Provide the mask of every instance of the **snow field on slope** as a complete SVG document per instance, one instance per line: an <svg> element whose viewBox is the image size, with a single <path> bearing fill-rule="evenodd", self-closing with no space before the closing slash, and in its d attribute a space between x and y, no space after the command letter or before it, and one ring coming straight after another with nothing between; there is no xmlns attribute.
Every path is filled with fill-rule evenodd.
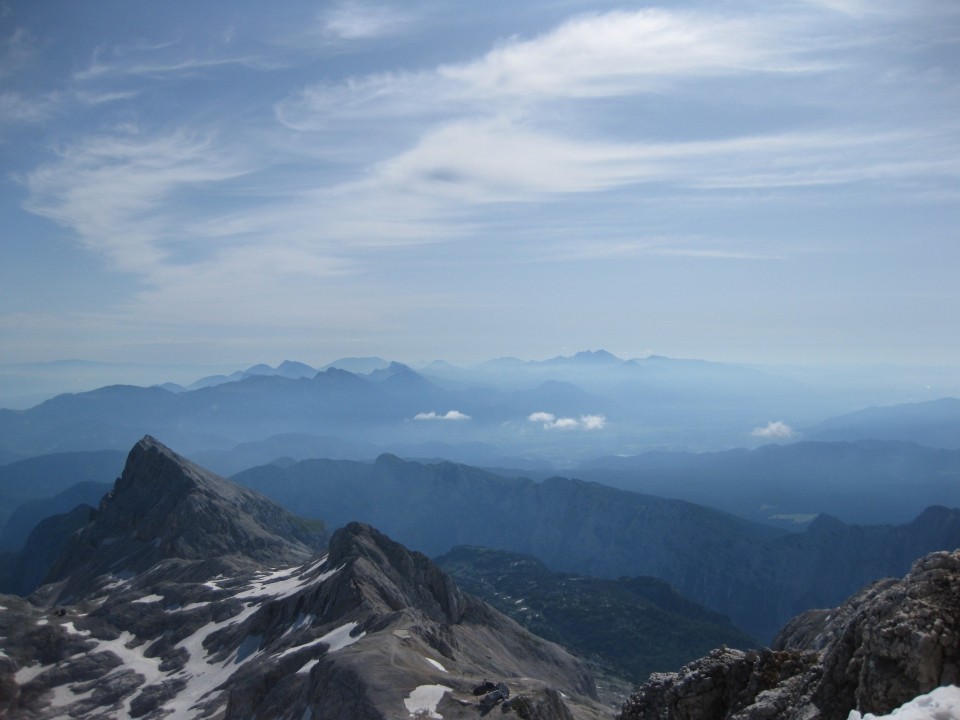
<svg viewBox="0 0 960 720"><path fill-rule="evenodd" d="M431 719L442 720L442 716L435 711L445 692L452 692L452 688L442 685L422 685L414 689L408 697L404 699L405 706L411 717L416 717L418 713L426 712Z"/></svg>
<svg viewBox="0 0 960 720"><path fill-rule="evenodd" d="M869 713L863 715L855 710L851 711L847 720L883 720L887 719L902 720L960 720L960 688L953 686L938 687L930 693L919 696L900 707L892 711L889 715L879 716Z"/></svg>
<svg viewBox="0 0 960 720"><path fill-rule="evenodd" d="M358 635L354 637L350 633L357 627L358 623L352 622L334 629L321 637L303 644L286 649L278 655L278 659L310 647L325 643L329 646L327 652L331 653L353 644L365 636L365 632L362 632Z"/></svg>
<svg viewBox="0 0 960 720"><path fill-rule="evenodd" d="M260 650L244 653L245 643L221 664L215 665L207 662L203 644L206 638L223 628L244 622L262 607L262 603L251 601L241 613L224 621L208 623L177 645L187 650L190 658L184 668L170 676L187 678L188 684L176 697L164 704L163 709L173 711L165 720L188 720L190 709L225 682L241 666L261 655ZM232 596L237 599L259 599L263 601L275 601L286 598L307 587L319 584L336 574L343 567L328 571L313 579L303 580L303 576L322 565L327 560L325 555L305 569L298 568L287 568L257 576L253 586Z"/></svg>

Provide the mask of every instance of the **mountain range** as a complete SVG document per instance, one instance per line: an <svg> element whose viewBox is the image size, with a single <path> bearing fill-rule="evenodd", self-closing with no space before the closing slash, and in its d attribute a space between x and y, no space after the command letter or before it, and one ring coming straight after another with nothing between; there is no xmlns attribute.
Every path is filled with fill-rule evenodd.
<svg viewBox="0 0 960 720"><path fill-rule="evenodd" d="M0 714L13 720L62 717L89 718L398 718L411 716L476 717L481 713L485 678L502 680L509 696L500 706L521 717L598 718L610 716L598 702L588 667L561 648L535 636L485 604L461 592L454 582L425 556L410 551L367 525L352 522L329 536L318 524L298 519L260 495L207 472L147 436L131 450L121 477L88 522L71 536L42 586L29 600L12 596L0 597Z"/></svg>
<svg viewBox="0 0 960 720"><path fill-rule="evenodd" d="M830 605L875 577L904 572L913 558L927 551L958 546L956 512L945 508L917 510L928 499L952 497L957 463L955 452L894 443L804 443L711 455L641 455L649 470L621 476L663 483L660 492L677 495L697 482L704 488L722 487L742 514L765 503L787 510L811 510L804 526L795 525L791 514L781 529L753 523L699 505L614 489L600 484L551 475L538 482L509 471L490 472L457 463L404 461L386 454L374 462L320 460L280 462L238 473L235 479L299 513L338 526L357 519L369 523L417 550L436 556L464 543L533 554L552 570L606 578L652 576L671 583L686 596L728 617L755 637L769 639L790 616L811 605ZM82 503L94 506L110 487L102 482L116 476L117 452L86 455L52 455L0 467L0 487L16 488L17 501L0 536L7 554L21 549L32 527L43 518ZM814 513L824 505L805 507L795 500L805 492L830 497L831 490L856 511L858 496L865 512L884 510L872 500L886 492L903 502L899 512L918 511L908 522L859 525ZM23 592L39 580L36 572L22 573L23 559L0 555L0 587ZM94 477L100 467L99 482L72 483L74 478ZM28 495L62 489L57 496ZM768 516L779 510L759 508Z"/></svg>
<svg viewBox="0 0 960 720"><path fill-rule="evenodd" d="M897 440L857 440L849 442L825 442L803 441L790 444L707 453L652 452L634 456L609 456L582 462L571 471L577 477L625 489L695 502L725 510L756 521L780 523L784 528L805 524L824 511L850 523L877 524L908 522L928 506L938 504L960 508L960 451L929 447Z"/></svg>
<svg viewBox="0 0 960 720"><path fill-rule="evenodd" d="M960 400L883 409L881 416L852 416L839 425L824 424L830 417L864 407L857 399L784 376L740 365L657 357L623 360L601 350L543 361L499 360L464 369L436 361L417 370L403 364L371 358L346 359L319 369L293 360L205 378L185 386L171 383L150 387L116 385L74 394L63 394L24 410L0 409L0 463L56 452L103 449L124 450L145 433L160 435L190 454L220 452L286 434L327 438L331 454L354 456L368 445L410 456L425 457L413 449L425 443L440 443L450 451L446 458L495 466L502 457L550 463L562 468L599 455L639 453L656 449L707 451L808 437L825 440L870 438L901 439L937 446L953 442L950 428L960 424ZM486 459L455 455L461 448L492 447Z"/></svg>
<svg viewBox="0 0 960 720"><path fill-rule="evenodd" d="M960 511L934 505L904 525L850 526L831 516L819 515L801 532L791 533L695 504L624 491L594 483L555 476L539 483L525 478L511 478L456 463L421 463L384 455L373 463L321 460L304 461L287 466L269 465L238 473L234 479L307 516L321 517L333 526L357 519L375 525L405 544L429 555L438 555L457 545L469 544L534 555L553 570L601 577L648 576L664 579L686 596L729 617L739 626L759 639L770 638L788 618L807 608L833 605L868 581L907 571L913 559L929 551L960 547Z"/></svg>
<svg viewBox="0 0 960 720"><path fill-rule="evenodd" d="M613 712L599 702L589 665L466 593L438 565L365 523L350 522L330 535L320 522L299 519L258 493L210 473L146 436L132 448L120 477L98 507L49 518L49 534L64 541L41 586L30 598L0 596L0 715L16 720L75 718L404 718L409 717L476 718L495 712L507 717L600 720ZM832 610L810 610L789 620L770 648L736 650L723 646L673 673L656 673L622 706L621 720L700 717L841 720L852 710L883 713L939 685L960 682L960 550L923 556L903 580L878 579ZM583 650L591 628L569 619L590 611L579 604L599 602L597 621L604 623L604 603L619 616L624 590L650 602L631 605L630 614L672 606L674 624L682 617L723 625L724 620L685 600L666 584L639 578L614 582L552 573L532 557L474 548L457 548L442 560L471 582L490 584L503 603L521 594L515 613L530 626L538 623ZM776 597L779 568L784 564L804 583L811 577L801 558L822 573L827 569L817 553L829 554L835 574L854 572L840 548L857 547L857 561L879 567L891 560L893 547L909 552L954 526L956 511L930 508L909 528L852 528L822 516L804 534L786 534L738 520L739 540L715 533L713 547L734 544L752 571ZM428 467L387 457L379 459L419 502L418 475L433 475L435 494L451 482L463 491L481 487L469 479L477 470L447 464ZM645 523L664 515L682 519L685 503L661 500L646 508ZM580 540L585 537L569 511L553 520ZM698 516L714 532L724 527L723 514L708 510ZM603 506L608 530L621 524L610 503ZM750 537L777 553L749 555ZM598 631L592 653L610 656ZM531 506L521 505L528 523L536 524ZM578 500L589 498L590 489L579 488ZM614 490L621 505L629 493ZM491 485L505 479L485 474ZM375 481L366 491L385 489Z"/></svg>

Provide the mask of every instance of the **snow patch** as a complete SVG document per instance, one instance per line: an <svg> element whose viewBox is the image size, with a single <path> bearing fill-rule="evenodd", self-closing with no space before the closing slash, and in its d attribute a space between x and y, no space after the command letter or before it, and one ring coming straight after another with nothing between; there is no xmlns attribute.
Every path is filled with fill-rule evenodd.
<svg viewBox="0 0 960 720"><path fill-rule="evenodd" d="M879 716L869 713L863 715L855 709L848 714L848 720L881 720L881 718L891 718L897 720L960 720L960 688L953 686L947 686L938 688L927 694L919 696L900 707L892 711L889 715Z"/></svg>
<svg viewBox="0 0 960 720"><path fill-rule="evenodd" d="M351 636L351 632L357 627L357 622L352 622L338 628L328 633L321 638L319 642L326 642L329 646L328 652L334 652L350 645L356 642L365 636L365 631L356 636Z"/></svg>
<svg viewBox="0 0 960 720"><path fill-rule="evenodd" d="M404 703L411 717L416 717L418 713L426 713L428 717L437 720L442 720L442 716L436 712L436 707L446 692L452 692L451 688L441 685L422 685L414 689L408 697L404 699Z"/></svg>
<svg viewBox="0 0 960 720"><path fill-rule="evenodd" d="M93 688L81 693L74 693L69 685L61 685L53 688L53 697L50 703L50 708L62 708L82 700L89 699L94 693L97 688Z"/></svg>
<svg viewBox="0 0 960 720"><path fill-rule="evenodd" d="M313 659L308 661L299 669L294 674L302 675L309 674L309 673L315 665L319 663L319 659Z"/></svg>
<svg viewBox="0 0 960 720"><path fill-rule="evenodd" d="M424 658L426 661L440 671L446 673L448 672L444 666L439 662L433 659L429 658Z"/></svg>
<svg viewBox="0 0 960 720"><path fill-rule="evenodd" d="M134 600L131 602L138 603L143 603L145 604L158 602L164 600L163 596L152 594Z"/></svg>
<svg viewBox="0 0 960 720"><path fill-rule="evenodd" d="M63 623L61 627L71 634L78 635L82 637L87 637L92 633L88 630L77 630L74 625L72 621L68 621Z"/></svg>
<svg viewBox="0 0 960 720"><path fill-rule="evenodd" d="M27 666L22 668L15 673L14 678L15 683L19 686L21 686L29 682L46 670L55 666L53 664L45 665L36 664L36 665Z"/></svg>
<svg viewBox="0 0 960 720"><path fill-rule="evenodd" d="M190 603L186 605L170 610L170 612L186 612L191 610L209 605L210 603L208 600L203 602L198 602Z"/></svg>

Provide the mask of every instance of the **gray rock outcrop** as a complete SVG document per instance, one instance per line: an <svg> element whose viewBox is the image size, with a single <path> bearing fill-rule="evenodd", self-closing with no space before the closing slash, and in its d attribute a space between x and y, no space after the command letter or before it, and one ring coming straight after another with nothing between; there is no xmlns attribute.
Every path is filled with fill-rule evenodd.
<svg viewBox="0 0 960 720"><path fill-rule="evenodd" d="M494 710L500 717L600 720L611 712L598 703L592 678L584 663L465 593L424 555L412 552L366 524L352 523L330 537L328 554L307 556L311 543L326 539L259 495L206 472L148 437L134 447L123 476L90 523L76 534L56 564L55 580L27 598L0 595L0 716L6 720L113 719L177 720L199 718L374 720L438 713L449 720L480 717L487 711L470 692L485 677L507 682L518 704Z"/></svg>
<svg viewBox="0 0 960 720"><path fill-rule="evenodd" d="M83 596L91 590L91 583L108 571L115 575L139 573L166 559L198 560L230 556L259 563L286 564L300 563L325 548L328 537L321 521L303 521L255 491L240 487L190 462L148 435L132 448L121 476L99 505L94 521L73 536L45 579L47 583L66 581L58 596L64 600Z"/></svg>
<svg viewBox="0 0 960 720"><path fill-rule="evenodd" d="M882 715L941 685L960 684L960 551L933 553L917 561L903 580L883 580L868 586L833 611L813 610L794 618L775 639L774 648L746 652L722 648L682 668L676 673L655 674L623 705L620 720L844 720L852 709Z"/></svg>

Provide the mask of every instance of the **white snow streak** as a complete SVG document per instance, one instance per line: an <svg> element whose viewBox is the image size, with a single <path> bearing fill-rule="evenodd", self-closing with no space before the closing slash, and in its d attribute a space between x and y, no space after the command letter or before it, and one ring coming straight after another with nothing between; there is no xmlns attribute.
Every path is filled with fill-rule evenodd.
<svg viewBox="0 0 960 720"><path fill-rule="evenodd" d="M439 662L433 659L424 657L424 659L438 670L442 672L446 673L448 672L444 666Z"/></svg>
<svg viewBox="0 0 960 720"><path fill-rule="evenodd" d="M134 600L131 602L138 603L153 603L161 601L164 599L161 595L152 594Z"/></svg>
<svg viewBox="0 0 960 720"><path fill-rule="evenodd" d="M308 674L311 670L319 661L319 659L313 659L306 662L301 668L297 670L295 674L301 675Z"/></svg>

